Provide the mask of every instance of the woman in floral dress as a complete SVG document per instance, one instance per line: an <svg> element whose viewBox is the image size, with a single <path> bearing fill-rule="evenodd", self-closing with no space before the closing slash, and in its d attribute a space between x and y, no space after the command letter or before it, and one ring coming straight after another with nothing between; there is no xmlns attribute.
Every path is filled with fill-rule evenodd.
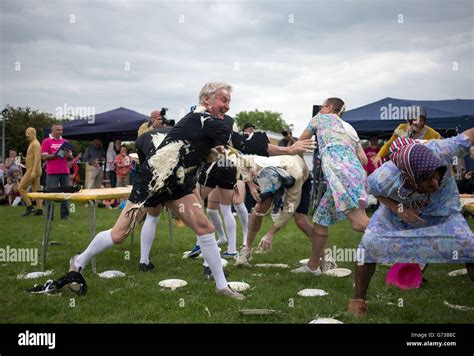
<svg viewBox="0 0 474 356"><path fill-rule="evenodd" d="M319 238L319 244L316 251L321 257L328 238L328 226L342 219L348 218L355 231L363 232L369 223L369 219L364 211L367 204L367 194L365 188L366 175L362 165L367 159L354 129L340 118L345 108L344 102L338 98L327 98L321 108L319 113L313 117L299 139L309 139L315 134L317 138L324 176L328 186L313 217L314 222L313 231ZM307 272L317 275L320 262L313 253L307 265L302 267L297 273Z"/></svg>
<svg viewBox="0 0 474 356"><path fill-rule="evenodd" d="M459 194L454 177L450 173L453 163L467 155L474 140L474 128L455 137L441 140L432 140L425 143L395 141L392 148L391 160L375 171L368 179L368 192L376 197L382 204L374 214L360 244L363 260L356 268L355 280L356 292L355 299L350 300L348 308L349 312L357 316L363 316L368 312L365 300L368 287L377 263L466 263L469 276L474 282L474 236L461 213Z"/></svg>

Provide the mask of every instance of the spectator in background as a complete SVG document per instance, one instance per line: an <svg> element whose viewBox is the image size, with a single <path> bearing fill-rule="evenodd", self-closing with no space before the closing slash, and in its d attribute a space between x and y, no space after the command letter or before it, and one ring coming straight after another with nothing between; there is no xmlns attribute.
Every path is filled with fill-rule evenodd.
<svg viewBox="0 0 474 356"><path fill-rule="evenodd" d="M80 175L80 169L79 165L81 162L82 156L82 152L80 152L69 162L70 172L70 185L72 186L76 186L80 181L81 180Z"/></svg>
<svg viewBox="0 0 474 356"><path fill-rule="evenodd" d="M470 153L467 157L466 155L464 162L465 170L469 172L470 171L474 171L474 144L470 149Z"/></svg>
<svg viewBox="0 0 474 356"><path fill-rule="evenodd" d="M19 190L19 185L16 181L13 185L8 198L9 198L9 205L11 205L13 207L18 206L21 202L21 196Z"/></svg>
<svg viewBox="0 0 474 356"><path fill-rule="evenodd" d="M132 161L128 154L126 146L121 146L120 154L116 156L115 161L115 171L117 179L117 187L124 187L128 185L130 181L129 179L129 175L131 171L132 167Z"/></svg>
<svg viewBox="0 0 474 356"><path fill-rule="evenodd" d="M0 156L0 183L2 184L2 188L5 183L5 166L4 161L2 156Z"/></svg>
<svg viewBox="0 0 474 356"><path fill-rule="evenodd" d="M68 187L70 179L69 172L68 160L72 159L72 152L68 149L66 149L66 155L63 157L55 155L66 140L62 138L63 126L59 124L54 124L51 129L51 133L48 138L44 139L42 143L42 158L46 163L46 189L61 187ZM61 209L60 214L61 218L66 220L69 218L68 201L61 201ZM51 207L51 202L47 202L47 210L48 214Z"/></svg>
<svg viewBox="0 0 474 356"><path fill-rule="evenodd" d="M7 203L5 192L4 184L1 181L0 184L0 205L6 205Z"/></svg>
<svg viewBox="0 0 474 356"><path fill-rule="evenodd" d="M151 112L150 117L150 121L144 123L139 127L138 132L138 136L139 136L148 131L164 127L162 121L161 115L161 111L159 110L155 110Z"/></svg>
<svg viewBox="0 0 474 356"><path fill-rule="evenodd" d="M370 144L367 148L364 149L364 151L368 159L368 160L367 164L363 166L368 175L370 175L376 168L373 163L372 157L373 158L375 158L380 150L378 146L378 136L371 136L369 140Z"/></svg>
<svg viewBox="0 0 474 356"><path fill-rule="evenodd" d="M5 161L5 169L8 177L9 176L13 176L14 172L20 171L21 173L20 161L21 157L17 156L17 152L14 150L10 150L9 152L9 156Z"/></svg>
<svg viewBox="0 0 474 356"><path fill-rule="evenodd" d="M425 140L440 139L441 135L437 131L426 125L427 118L425 109L418 106L413 106L408 114L407 123L405 124L400 124L395 130L391 138L383 146L378 153L372 160L373 165L377 167L382 164L382 159L388 156L390 145L399 137L408 137L408 138Z"/></svg>
<svg viewBox="0 0 474 356"><path fill-rule="evenodd" d="M101 188L103 179L105 153L100 138L95 138L92 144L86 148L83 159L88 165L88 180L86 186L87 189L94 189Z"/></svg>
<svg viewBox="0 0 474 356"><path fill-rule="evenodd" d="M106 153L106 157L107 161L106 166L106 171L108 174L109 179L111 188L115 188L117 185L117 178L116 176L114 163L116 156L120 153L121 145L121 140L117 140L110 142Z"/></svg>
<svg viewBox="0 0 474 356"><path fill-rule="evenodd" d="M10 198L10 194L12 190L13 184L14 186L14 181L13 177L9 176L7 176L5 185L4 186L4 194L6 199L8 203L8 205L11 205Z"/></svg>
<svg viewBox="0 0 474 356"><path fill-rule="evenodd" d="M278 142L278 146L284 147L288 147L294 144L298 139L293 137L292 136L292 131L287 128L286 130L282 131L283 138Z"/></svg>
<svg viewBox="0 0 474 356"><path fill-rule="evenodd" d="M140 166L135 160L131 160L131 168L129 176L129 180L130 184L134 185L135 178L140 168ZM133 150L129 149L126 153L130 156L131 153L133 153Z"/></svg>

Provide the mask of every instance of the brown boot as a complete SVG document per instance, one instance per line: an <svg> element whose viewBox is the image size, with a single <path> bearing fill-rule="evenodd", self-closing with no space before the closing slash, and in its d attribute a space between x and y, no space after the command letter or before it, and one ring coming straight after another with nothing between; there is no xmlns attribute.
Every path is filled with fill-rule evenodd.
<svg viewBox="0 0 474 356"><path fill-rule="evenodd" d="M366 316L368 312L368 308L366 303L364 299L350 299L348 305L348 312L352 315L358 318L361 318Z"/></svg>

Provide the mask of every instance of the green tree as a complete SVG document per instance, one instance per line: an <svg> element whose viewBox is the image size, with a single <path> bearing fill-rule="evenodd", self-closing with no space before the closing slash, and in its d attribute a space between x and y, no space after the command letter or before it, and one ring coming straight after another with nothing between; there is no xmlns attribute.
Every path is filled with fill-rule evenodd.
<svg viewBox="0 0 474 356"><path fill-rule="evenodd" d="M259 111L256 108L255 111L244 111L237 113L235 118L237 124L240 129L247 123L249 122L255 125L257 129L265 131L281 132L288 128L292 131L293 125L286 123L282 117L281 113L269 111Z"/></svg>
<svg viewBox="0 0 474 356"><path fill-rule="evenodd" d="M15 108L7 105L2 112L5 122L5 128L6 142L5 147L6 151L5 155L8 156L8 150L13 149L22 154L25 155L29 144L27 140L26 141L25 131L28 127L32 127L36 129L37 133L37 139L41 142L43 135L43 129L52 126L53 123L58 122L51 114L40 112L37 110L33 110L29 107L23 108L19 107Z"/></svg>

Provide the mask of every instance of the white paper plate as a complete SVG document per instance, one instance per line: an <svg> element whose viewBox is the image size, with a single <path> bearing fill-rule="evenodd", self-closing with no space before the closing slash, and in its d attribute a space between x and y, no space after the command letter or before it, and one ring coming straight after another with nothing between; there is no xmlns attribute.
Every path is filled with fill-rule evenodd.
<svg viewBox="0 0 474 356"><path fill-rule="evenodd" d="M335 277L345 277L351 275L351 273L352 273L350 269L342 268L334 268L336 269L331 269L325 272L324 271L324 275Z"/></svg>
<svg viewBox="0 0 474 356"><path fill-rule="evenodd" d="M318 318L313 320L308 324L342 324L344 323L336 319L330 318Z"/></svg>
<svg viewBox="0 0 474 356"><path fill-rule="evenodd" d="M238 312L243 315L270 315L275 313L275 310L271 309L242 309Z"/></svg>
<svg viewBox="0 0 474 356"><path fill-rule="evenodd" d="M309 297L324 296L329 294L323 290L319 289L304 289L300 291L299 290L298 295L305 297Z"/></svg>
<svg viewBox="0 0 474 356"><path fill-rule="evenodd" d="M222 267L224 268L228 266L229 263L226 259L222 258L221 259ZM203 266L206 266L205 262L203 262Z"/></svg>
<svg viewBox="0 0 474 356"><path fill-rule="evenodd" d="M108 279L120 277L124 277L126 276L125 273L117 270L110 270L99 273L98 272L98 276L102 278Z"/></svg>
<svg viewBox="0 0 474 356"><path fill-rule="evenodd" d="M290 267L286 264L276 263L260 263L255 265L256 267L269 268L288 268Z"/></svg>
<svg viewBox="0 0 474 356"><path fill-rule="evenodd" d="M228 282L228 285L235 291L240 292L246 290L250 288L250 285L244 282Z"/></svg>
<svg viewBox="0 0 474 356"><path fill-rule="evenodd" d="M163 287L164 288L168 288L174 291L175 289L186 286L187 284L187 282L183 280L179 279L167 279L159 282L159 286Z"/></svg>
<svg viewBox="0 0 474 356"><path fill-rule="evenodd" d="M32 272L25 274L21 274L17 275L17 279L34 279L42 277L51 275L53 272L53 270L48 270L46 271Z"/></svg>
<svg viewBox="0 0 474 356"><path fill-rule="evenodd" d="M467 268L463 268L465 269L460 269L452 271L448 273L448 276L453 277L457 276L466 275L467 273Z"/></svg>
<svg viewBox="0 0 474 356"><path fill-rule="evenodd" d="M451 304L446 301L444 301L444 304L448 307L452 309L458 310L461 311L470 311L474 310L474 307L469 306L455 305Z"/></svg>
<svg viewBox="0 0 474 356"><path fill-rule="evenodd" d="M309 258L305 259L303 259L298 262L302 265L307 265L309 261Z"/></svg>

